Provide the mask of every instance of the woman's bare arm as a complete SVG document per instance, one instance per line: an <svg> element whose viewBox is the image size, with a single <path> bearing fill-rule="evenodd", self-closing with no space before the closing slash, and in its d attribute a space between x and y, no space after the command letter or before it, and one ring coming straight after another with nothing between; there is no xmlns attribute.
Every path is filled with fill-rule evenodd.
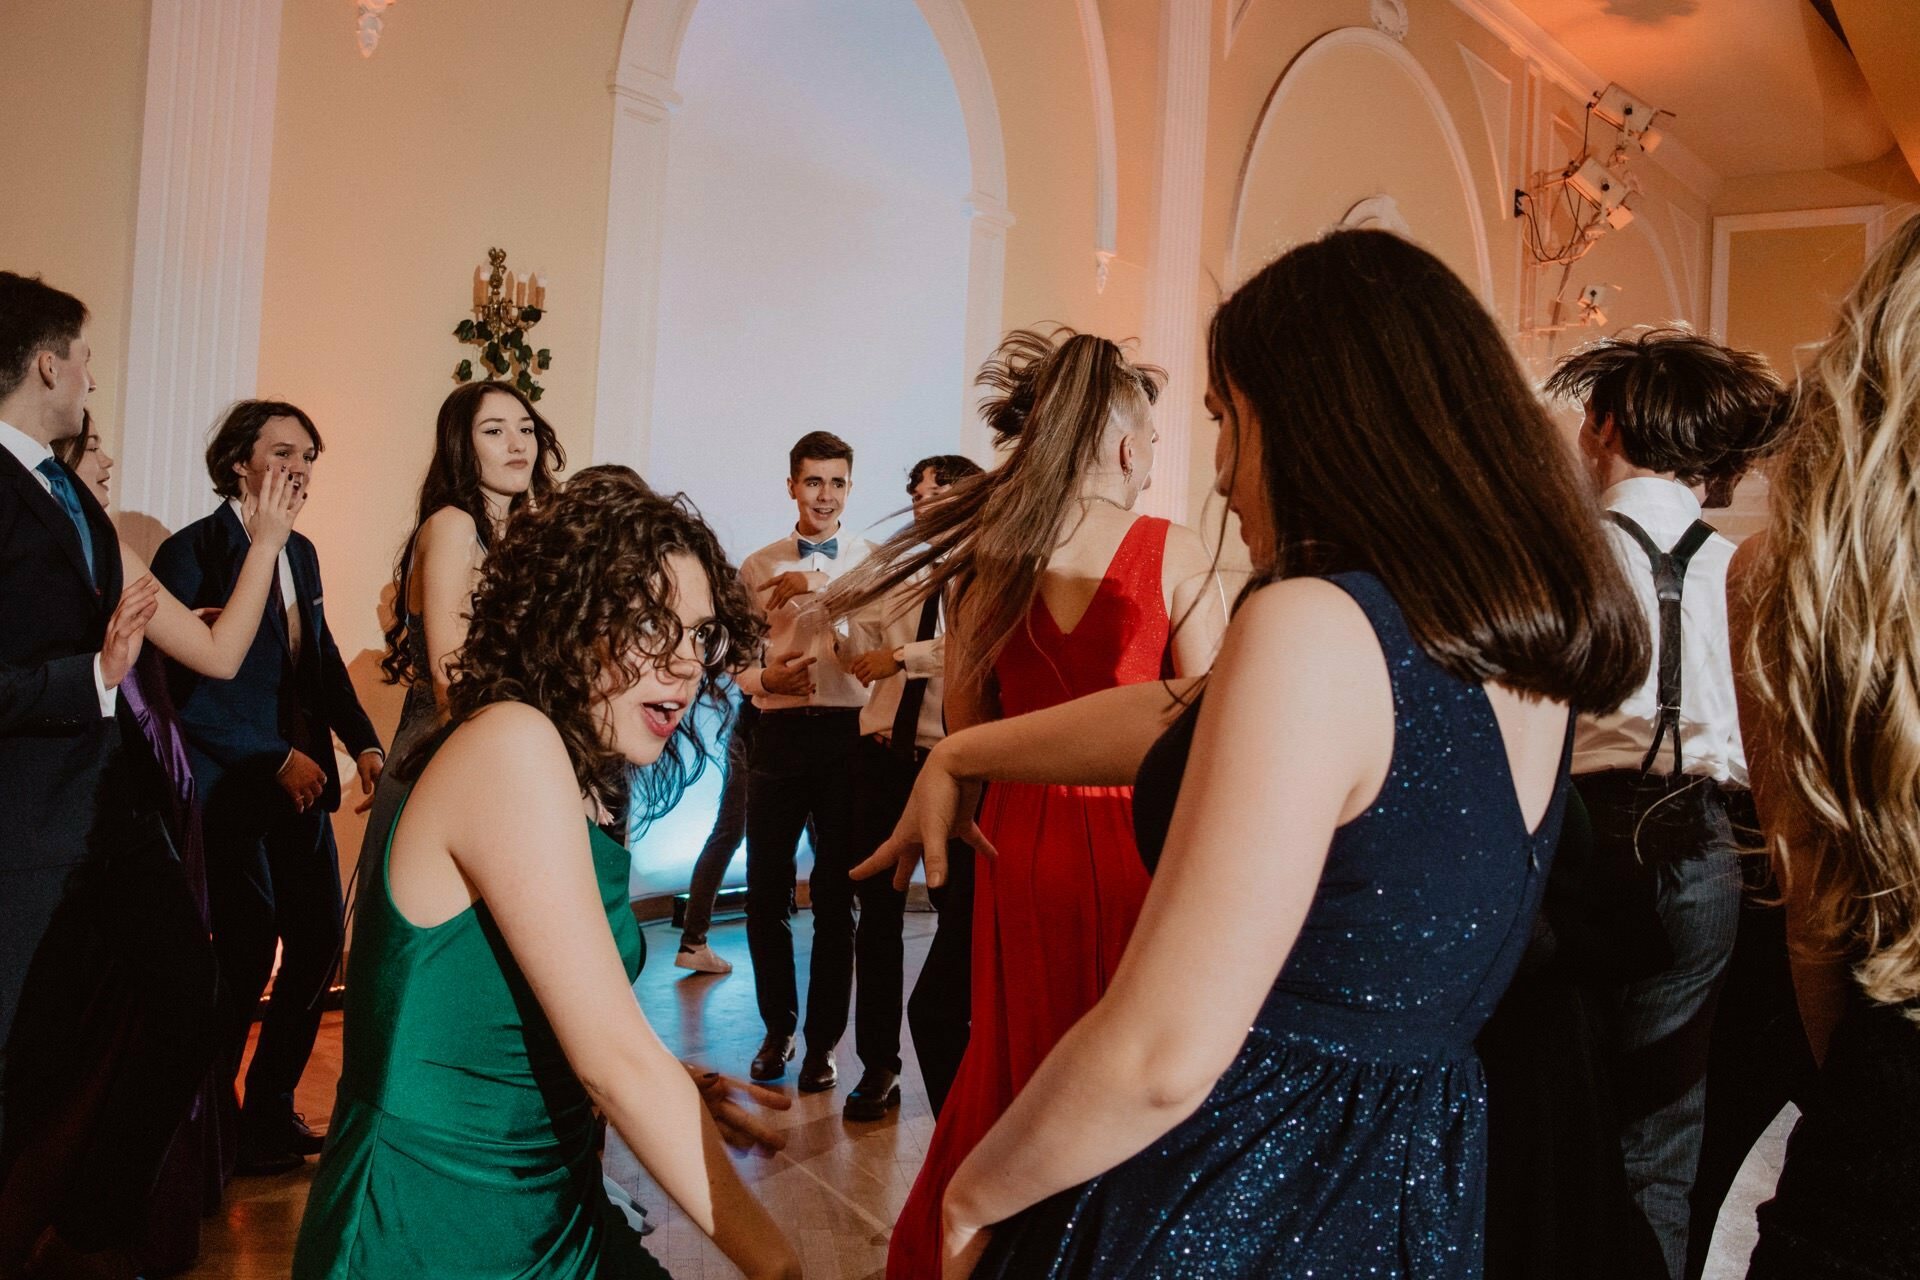
<svg viewBox="0 0 1920 1280"><path fill-rule="evenodd" d="M148 637L172 660L202 675L230 680L239 670L261 624L278 566L278 557L305 502L305 491L290 484L281 472L269 472L259 496L246 502L246 525L252 541L230 597L212 624L204 622L161 585L157 608L147 630ZM124 582L135 582L148 573L148 566L130 546L120 541Z"/></svg>
<svg viewBox="0 0 1920 1280"><path fill-rule="evenodd" d="M429 672L416 674L416 678L430 676L437 706L445 710L451 661L465 643L470 620L471 598L484 560L472 515L457 507L444 507L430 516L422 525L415 543L410 573L418 575Z"/></svg>
<svg viewBox="0 0 1920 1280"><path fill-rule="evenodd" d="M478 898L485 901L582 1083L660 1185L749 1277L798 1276L797 1258L775 1224L741 1183L694 1082L650 1027L633 996L599 896L578 788L562 742L548 721L531 707L508 703L491 708L456 730L435 761L437 798L415 794L430 803L424 819L439 825L446 848Z"/></svg>

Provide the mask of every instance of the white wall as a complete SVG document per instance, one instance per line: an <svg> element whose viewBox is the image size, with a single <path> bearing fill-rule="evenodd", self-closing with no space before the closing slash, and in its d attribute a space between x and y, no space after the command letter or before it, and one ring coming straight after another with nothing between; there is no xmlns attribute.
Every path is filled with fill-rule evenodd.
<svg viewBox="0 0 1920 1280"><path fill-rule="evenodd" d="M684 100L671 123L662 254L658 356L647 477L658 488L689 493L737 559L792 529L794 510L784 488L787 448L807 430L833 430L857 451L847 528L861 529L904 507L906 469L921 456L960 450L954 391L962 376L969 228L963 202L972 182L966 130L946 62L916 6L896 0L708 0L695 11L679 57L674 87ZM716 769L635 847L635 893L683 888L718 798ZM738 857L729 882L744 878L744 857Z"/></svg>
<svg viewBox="0 0 1920 1280"><path fill-rule="evenodd" d="M946 64L916 7L893 0L709 0L695 11L679 60L675 87L685 100L671 126L662 263L658 360L648 478L658 487L688 491L738 558L789 530L793 514L783 487L788 446L807 430L833 430L857 450L849 524L857 529L903 506L905 469L920 456L959 448L953 393L961 378L968 230L962 201L971 183L966 132Z"/></svg>

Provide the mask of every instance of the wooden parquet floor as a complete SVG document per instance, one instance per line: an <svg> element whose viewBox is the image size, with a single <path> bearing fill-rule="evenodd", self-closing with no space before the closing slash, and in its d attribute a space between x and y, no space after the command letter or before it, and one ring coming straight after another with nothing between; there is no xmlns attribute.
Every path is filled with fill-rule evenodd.
<svg viewBox="0 0 1920 1280"><path fill-rule="evenodd" d="M850 1028L837 1053L842 1085L833 1094L795 1095L792 1110L774 1118L788 1138L788 1150L772 1158L735 1155L736 1165L798 1248L806 1275L815 1280L879 1280L890 1229L918 1171L934 1125L909 1042L904 1048L903 1105L883 1122L859 1125L842 1120L840 1104L860 1072ZM709 941L736 969L725 978L691 974L670 964L678 934L663 922L646 925L649 960L635 987L647 1016L664 1040L680 1057L742 1077L761 1037L743 923L716 924ZM311 1161L304 1172L235 1181L220 1214L205 1224L201 1261L186 1275L204 1280L285 1280L311 1176ZM647 1176L616 1136L609 1142L606 1170L646 1207L655 1229L647 1244L678 1280L719 1280L740 1275ZM1771 1193L1792 1116L1786 1113L1757 1146L1724 1208L1705 1280L1739 1280L1753 1242L1753 1208ZM298 1098L300 1107L317 1128L328 1120L340 1064L340 1014L329 1014ZM905 926L907 989L911 988L934 932L934 915L910 911ZM804 912L794 919L796 961L804 996L812 916Z"/></svg>

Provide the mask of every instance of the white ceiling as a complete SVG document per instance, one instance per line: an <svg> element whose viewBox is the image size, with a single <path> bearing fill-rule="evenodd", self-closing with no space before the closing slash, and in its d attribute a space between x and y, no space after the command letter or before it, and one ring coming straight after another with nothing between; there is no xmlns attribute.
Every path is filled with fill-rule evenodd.
<svg viewBox="0 0 1920 1280"><path fill-rule="evenodd" d="M1676 117L1661 124L1723 178L1838 167L1880 157L1896 144L1862 76L1846 48L1806 0L1512 0L1515 6L1588 66Z"/></svg>

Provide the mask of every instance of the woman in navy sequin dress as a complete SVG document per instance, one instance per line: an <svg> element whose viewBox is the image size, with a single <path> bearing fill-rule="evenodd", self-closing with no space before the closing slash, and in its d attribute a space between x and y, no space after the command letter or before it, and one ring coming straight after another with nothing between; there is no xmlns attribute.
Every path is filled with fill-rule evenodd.
<svg viewBox="0 0 1920 1280"><path fill-rule="evenodd" d="M1259 570L1207 681L1128 687L951 736L928 762L898 845L915 825L930 850L953 829L960 784L983 776L1089 784L1136 779L1135 828L1155 881L1107 994L1065 1037L953 1178L944 1206L948 1277L1473 1277L1479 1275L1485 1174L1484 1088L1472 1041L1512 974L1530 931L1559 824L1572 711L1615 705L1645 669L1645 629L1601 535L1599 513L1488 315L1437 258L1385 232L1341 231L1288 253L1225 302L1212 324L1210 405L1223 422L1219 477Z"/></svg>

